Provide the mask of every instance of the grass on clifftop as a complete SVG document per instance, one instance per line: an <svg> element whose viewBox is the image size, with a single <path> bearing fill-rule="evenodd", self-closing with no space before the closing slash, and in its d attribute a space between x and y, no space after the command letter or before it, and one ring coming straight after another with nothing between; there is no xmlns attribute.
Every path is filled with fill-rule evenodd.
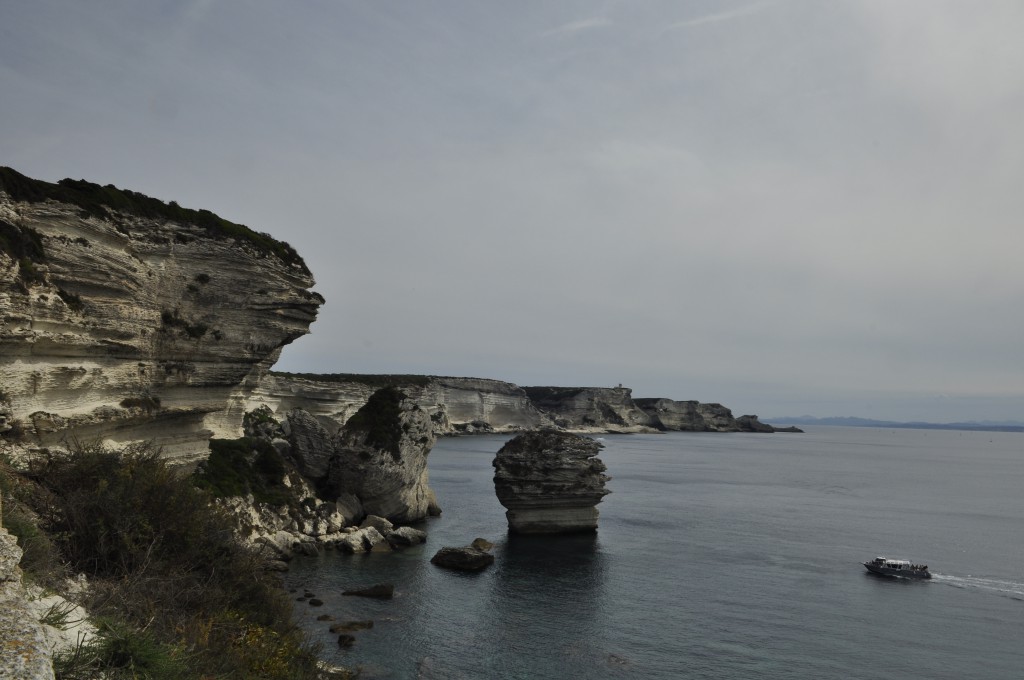
<svg viewBox="0 0 1024 680"><path fill-rule="evenodd" d="M208 210L183 208L173 201L167 203L134 191L119 189L111 184L103 186L83 180L63 179L55 184L27 177L8 167L0 166L0 189L8 193L13 200L36 203L49 199L78 206L82 215L117 222L111 211L154 219L164 219L184 224L191 224L202 228L211 238L242 241L251 244L259 253L275 256L285 263L300 267L306 274L310 273L304 261L288 243L276 240L268 234L257 232L243 225L228 221Z"/></svg>
<svg viewBox="0 0 1024 680"><path fill-rule="evenodd" d="M86 573L90 586L85 604L100 629L99 637L74 653L60 655L54 664L58 680L101 677L109 679L152 678L195 680L206 678L261 678L269 680L297 680L323 677L313 650L291 621L291 600L264 568L261 558L235 541L232 521L210 501L210 495L194 486L191 479L167 467L156 451L140 446L112 452L99 446L81 446L71 454L52 454L33 462L28 471L20 474L3 469L6 509L10 492L38 514L38 529L47 533L69 573Z"/></svg>

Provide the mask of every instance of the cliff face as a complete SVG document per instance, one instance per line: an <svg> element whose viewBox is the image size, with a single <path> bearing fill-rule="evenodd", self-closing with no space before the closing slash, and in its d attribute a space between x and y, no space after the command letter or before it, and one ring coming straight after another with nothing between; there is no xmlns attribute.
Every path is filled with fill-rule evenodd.
<svg viewBox="0 0 1024 680"><path fill-rule="evenodd" d="M602 432L648 432L657 429L650 417L633 402L631 389L620 386L616 388L603 388L523 387L524 391L538 408L552 415L557 426L568 430Z"/></svg>
<svg viewBox="0 0 1024 680"><path fill-rule="evenodd" d="M393 385L399 388L431 418L434 435L442 435L470 431L510 432L535 429L553 425L552 420L532 403L523 389L510 383L496 380L424 376L296 375L274 373L266 376L248 398L246 409L250 411L265 405L279 415L297 408L312 414L330 433L336 433L353 414L366 403L370 396L383 385Z"/></svg>
<svg viewBox="0 0 1024 680"><path fill-rule="evenodd" d="M523 387L497 380L424 376L338 374L317 376L274 373L266 376L247 398L246 411L266 406L280 416L296 408L312 413L329 433L334 434L383 385L397 386L430 417L435 435L475 432L505 433L555 428L578 432L617 433L667 431L729 432L775 432L775 428L759 422L755 416L734 417L730 409L720 404L657 398L633 398L630 388L564 387Z"/></svg>
<svg viewBox="0 0 1024 680"><path fill-rule="evenodd" d="M59 446L65 439L127 441L153 440L167 455L186 458L205 456L209 436L238 437L247 395L277 358L282 347L307 332L323 299L308 290L315 282L291 247L202 211L190 211L137 194L81 182L43 183L0 167L0 426L6 440L30 447Z"/></svg>

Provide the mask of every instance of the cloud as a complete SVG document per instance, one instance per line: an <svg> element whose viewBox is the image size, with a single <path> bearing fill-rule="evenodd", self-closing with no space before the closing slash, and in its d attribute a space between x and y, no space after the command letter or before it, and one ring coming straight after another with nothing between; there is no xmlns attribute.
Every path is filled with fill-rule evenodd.
<svg viewBox="0 0 1024 680"><path fill-rule="evenodd" d="M609 18L602 16L597 16L589 18L575 21L567 23L555 28L542 32L540 36L545 37L559 35L571 35L582 32L609 26L613 23Z"/></svg>
<svg viewBox="0 0 1024 680"><path fill-rule="evenodd" d="M673 30L684 29L702 25L725 22L745 17L762 11L767 7L776 4L775 2L758 2L738 9L703 16L691 19L675 22L668 25L664 30Z"/></svg>

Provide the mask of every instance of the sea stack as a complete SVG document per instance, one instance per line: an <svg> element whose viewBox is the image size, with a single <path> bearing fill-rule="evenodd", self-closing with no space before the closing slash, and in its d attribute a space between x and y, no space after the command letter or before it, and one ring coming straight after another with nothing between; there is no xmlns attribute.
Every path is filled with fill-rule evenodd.
<svg viewBox="0 0 1024 680"><path fill-rule="evenodd" d="M386 387L373 394L365 405L350 418L340 433L331 463L328 483L340 498L356 497L361 502L363 515L376 515L398 523L415 522L441 513L434 494L430 488L427 467L427 457L435 441L429 416L395 387Z"/></svg>
<svg viewBox="0 0 1024 680"><path fill-rule="evenodd" d="M510 532L524 534L545 534L593 531L597 529L599 513L596 506L609 491L604 488L609 478L604 473L607 467L596 456L603 445L588 437L552 430L521 434L505 444L497 454L493 464L495 468L495 490L500 503L505 507Z"/></svg>

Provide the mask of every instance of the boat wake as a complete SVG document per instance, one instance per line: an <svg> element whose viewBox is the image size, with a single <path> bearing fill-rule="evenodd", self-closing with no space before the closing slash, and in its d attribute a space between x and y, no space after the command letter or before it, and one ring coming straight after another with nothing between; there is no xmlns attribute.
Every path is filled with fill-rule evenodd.
<svg viewBox="0 0 1024 680"><path fill-rule="evenodd" d="M964 577L933 573L931 581L963 589L975 589L989 592L1018 601L1024 601L1024 583L969 576Z"/></svg>

